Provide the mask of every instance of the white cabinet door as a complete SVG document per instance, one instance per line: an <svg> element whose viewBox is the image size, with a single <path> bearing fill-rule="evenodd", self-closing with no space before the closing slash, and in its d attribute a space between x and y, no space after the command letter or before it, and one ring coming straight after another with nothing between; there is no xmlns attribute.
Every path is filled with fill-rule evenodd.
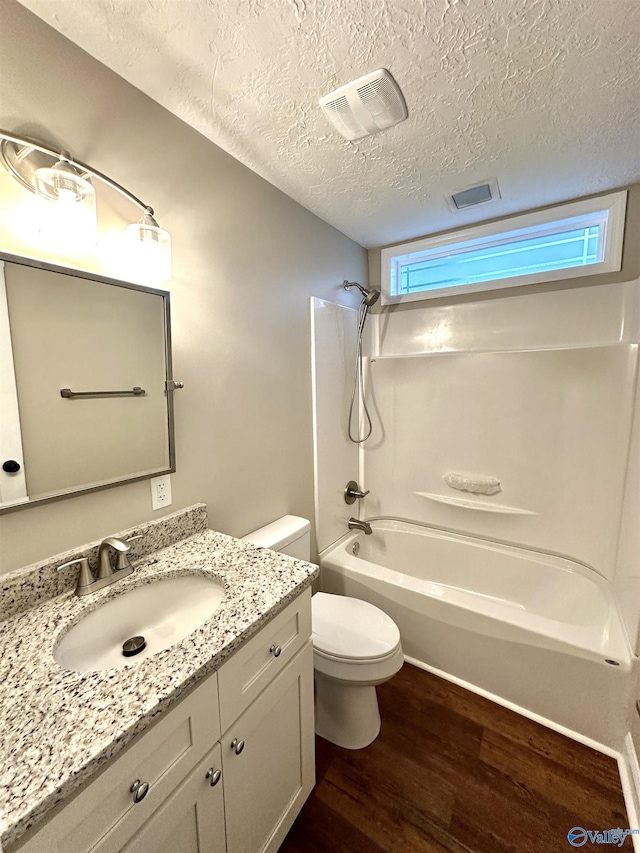
<svg viewBox="0 0 640 853"><path fill-rule="evenodd" d="M276 851L314 785L313 649L309 642L221 738L228 853L256 853Z"/></svg>
<svg viewBox="0 0 640 853"><path fill-rule="evenodd" d="M224 805L221 779L212 787L212 773L221 768L219 743L196 768L122 850L122 853L188 853L225 853Z"/></svg>

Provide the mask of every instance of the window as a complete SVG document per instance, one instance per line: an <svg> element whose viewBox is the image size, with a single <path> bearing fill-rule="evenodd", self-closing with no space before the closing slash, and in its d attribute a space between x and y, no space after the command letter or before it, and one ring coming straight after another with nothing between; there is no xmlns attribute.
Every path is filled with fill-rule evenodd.
<svg viewBox="0 0 640 853"><path fill-rule="evenodd" d="M518 216L500 222L482 225L385 249L382 253L383 304L545 282L620 270L626 198L626 191L592 199L571 203L540 212Z"/></svg>

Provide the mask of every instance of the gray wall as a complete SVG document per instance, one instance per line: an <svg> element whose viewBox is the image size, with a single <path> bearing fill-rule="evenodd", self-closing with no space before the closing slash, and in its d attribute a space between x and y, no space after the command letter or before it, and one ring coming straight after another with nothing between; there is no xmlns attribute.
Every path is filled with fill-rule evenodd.
<svg viewBox="0 0 640 853"><path fill-rule="evenodd" d="M208 503L210 527L239 536L287 512L313 518L313 483L308 298L312 295L353 305L353 300L339 289L344 277L366 283L367 261L365 250L307 211L75 46L12 0L3 0L0 10L0 127L61 145L152 203L162 225L172 233L174 278L171 283L174 347L174 375L186 385L176 396L177 474L173 474L173 510L200 500ZM0 573L162 514L152 512L148 482L140 482L0 516ZM43 252L21 234L17 215L0 217L0 249L114 274L98 253L77 257L57 257ZM133 216L130 209L107 210L99 206L103 232L118 218Z"/></svg>

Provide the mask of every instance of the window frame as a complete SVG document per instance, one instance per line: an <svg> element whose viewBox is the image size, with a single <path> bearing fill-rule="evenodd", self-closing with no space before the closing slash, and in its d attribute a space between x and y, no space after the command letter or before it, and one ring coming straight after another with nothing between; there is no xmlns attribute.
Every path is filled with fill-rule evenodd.
<svg viewBox="0 0 640 853"><path fill-rule="evenodd" d="M555 206L545 210L522 214L488 223L483 223L443 234L383 248L381 253L382 293L381 302L383 306L415 301L522 286L538 283L559 281L621 270L627 191L623 190L594 198L580 200ZM590 264L465 284L400 294L391 294L392 272L395 268L397 276L399 264L409 255L441 249L483 238L506 236L521 229L548 225L550 230L568 219L602 212L606 219L604 234L604 250L601 261Z"/></svg>

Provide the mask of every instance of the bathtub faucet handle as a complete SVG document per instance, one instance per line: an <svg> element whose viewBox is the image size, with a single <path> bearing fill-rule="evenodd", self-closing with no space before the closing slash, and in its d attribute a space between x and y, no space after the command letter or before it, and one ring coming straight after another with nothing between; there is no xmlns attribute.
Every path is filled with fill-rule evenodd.
<svg viewBox="0 0 640 853"><path fill-rule="evenodd" d="M371 492L370 490L364 491L360 490L356 481L352 480L347 483L345 488L344 495L345 502L350 505L354 503L356 499L362 499Z"/></svg>

